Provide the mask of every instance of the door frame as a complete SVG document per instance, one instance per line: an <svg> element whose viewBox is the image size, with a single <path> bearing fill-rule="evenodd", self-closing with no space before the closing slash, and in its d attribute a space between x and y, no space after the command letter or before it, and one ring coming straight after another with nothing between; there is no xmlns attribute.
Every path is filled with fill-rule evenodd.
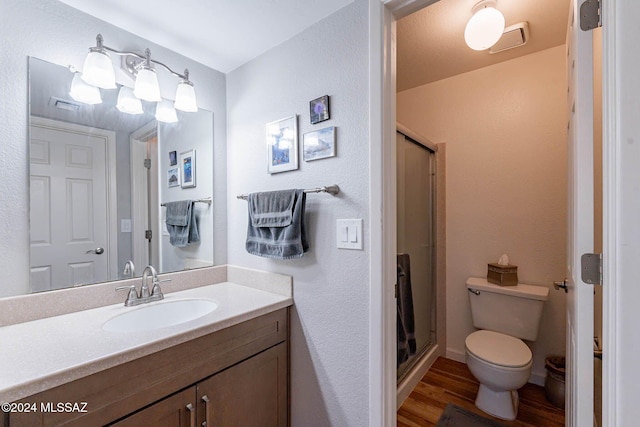
<svg viewBox="0 0 640 427"><path fill-rule="evenodd" d="M116 136L115 132L102 129L35 116L30 116L30 126L35 126L65 132L69 132L103 138L106 143L106 154L105 152L106 166L105 168L107 176L105 177L107 202L107 222L108 226L106 247L107 249L107 267L108 281L117 280L118 276L118 235L117 212L117 194L116 171Z"/></svg>
<svg viewBox="0 0 640 427"><path fill-rule="evenodd" d="M395 223L396 219L395 176L395 153L392 145L383 141L394 141L396 116L395 86L396 20L434 3L439 0L369 0L370 85L369 89L370 137L370 279L371 283L370 304L370 335L369 426L396 425L395 342L395 301L393 290L395 279L395 266L393 249L396 245ZM617 67L616 49L621 49L621 42L616 37L616 0L602 2L602 19L606 24L603 28L603 106L603 280L606 284L603 290L603 347L605 354L603 361L603 425L616 425L624 409L618 405L617 386L621 377L619 373L620 360L624 353L621 347L623 329L617 322L623 318L623 308L618 296L620 290L616 268L622 263L616 257L622 242L618 239L617 220L621 218L620 179L616 174L622 161L617 144L618 138L618 105L629 104L629 100L623 99L617 86L617 77L621 72Z"/></svg>
<svg viewBox="0 0 640 427"><path fill-rule="evenodd" d="M147 169L140 167L147 156L146 145L148 140L157 136L157 122L153 120L135 131L130 136L130 159L131 187L131 219L132 225L131 229L132 243L132 260L135 266L139 269L138 273L139 275L144 267L153 262L149 258L148 241L144 236L144 232L147 228L147 220L149 216L149 212L147 188ZM152 237L160 240L160 235Z"/></svg>

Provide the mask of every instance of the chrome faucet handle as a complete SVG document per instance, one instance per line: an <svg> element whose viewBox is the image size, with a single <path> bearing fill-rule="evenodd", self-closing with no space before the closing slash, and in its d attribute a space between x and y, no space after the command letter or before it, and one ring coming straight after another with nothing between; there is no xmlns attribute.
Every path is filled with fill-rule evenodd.
<svg viewBox="0 0 640 427"><path fill-rule="evenodd" d="M117 287L116 286L115 291L127 290L128 288L128 294L124 304L126 306L130 306L134 305L138 302L139 298L138 294L137 294L135 285L129 285L127 286L123 286Z"/></svg>
<svg viewBox="0 0 640 427"><path fill-rule="evenodd" d="M160 283L166 282L170 282L172 280L170 279L158 280L156 279L153 283L153 289L152 287L151 297L155 299L162 300L164 297L163 293L160 287Z"/></svg>

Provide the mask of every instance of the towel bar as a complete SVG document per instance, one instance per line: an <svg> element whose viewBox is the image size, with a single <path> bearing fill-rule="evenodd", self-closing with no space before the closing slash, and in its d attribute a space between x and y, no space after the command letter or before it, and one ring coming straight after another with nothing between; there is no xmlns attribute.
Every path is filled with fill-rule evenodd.
<svg viewBox="0 0 640 427"><path fill-rule="evenodd" d="M329 185L331 186L327 186L310 189L306 189L305 188L304 193L323 193L321 192L332 194L330 195L335 195L339 193L340 189L338 185ZM238 199L247 200L248 198L248 194L242 194L237 196Z"/></svg>
<svg viewBox="0 0 640 427"><path fill-rule="evenodd" d="M194 200L194 202L199 203L205 203L209 205L213 204L212 203L212 201L211 197L205 197L207 198L197 199L199 200ZM162 203L159 205L163 207L166 206L166 203Z"/></svg>

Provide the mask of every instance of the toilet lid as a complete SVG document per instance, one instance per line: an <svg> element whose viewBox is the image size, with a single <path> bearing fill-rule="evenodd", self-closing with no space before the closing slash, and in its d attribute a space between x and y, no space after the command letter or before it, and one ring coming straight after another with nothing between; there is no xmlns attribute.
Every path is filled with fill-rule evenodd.
<svg viewBox="0 0 640 427"><path fill-rule="evenodd" d="M528 346L521 340L507 335L491 331L481 330L468 335L465 341L466 348L471 354L492 364L507 367L517 368L529 364L532 358L532 354Z"/></svg>

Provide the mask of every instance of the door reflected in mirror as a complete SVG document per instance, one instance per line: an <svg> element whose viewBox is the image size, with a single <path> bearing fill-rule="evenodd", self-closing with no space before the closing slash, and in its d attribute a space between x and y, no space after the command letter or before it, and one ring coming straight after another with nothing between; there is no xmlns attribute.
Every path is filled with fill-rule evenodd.
<svg viewBox="0 0 640 427"><path fill-rule="evenodd" d="M172 246L165 222L165 203L180 201L211 200L213 191L213 114L201 109L194 113L178 112L177 123L163 123L155 120L155 103L142 101L142 114L127 114L116 108L118 89L108 90L100 89L101 103L90 104L79 102L69 95L74 74L67 68L31 57L29 61L30 130L30 244L31 291L37 292L116 280L139 276L146 265L152 264L162 273L213 265L213 206L209 203L192 203L193 220L200 239L186 246ZM197 157L191 157L189 166L198 174L195 187L178 185L182 165L175 161L181 154L197 151Z"/></svg>

